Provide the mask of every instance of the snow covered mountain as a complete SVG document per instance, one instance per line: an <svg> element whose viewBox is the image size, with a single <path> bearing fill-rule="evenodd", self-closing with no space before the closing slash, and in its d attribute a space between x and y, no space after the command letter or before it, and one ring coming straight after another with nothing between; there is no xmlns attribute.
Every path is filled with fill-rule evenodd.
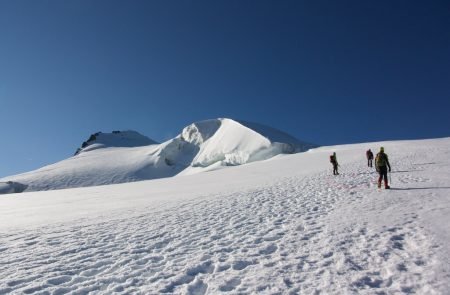
<svg viewBox="0 0 450 295"><path fill-rule="evenodd" d="M234 166L267 159L280 154L288 154L305 151L313 145L301 142L289 135L278 130L258 124L228 119L214 119L194 123L184 128L179 136L160 144L134 131L115 131L111 133L95 133L78 149L73 157L33 171L1 179L0 193L5 192L37 191L111 184L191 174L219 169L228 166Z"/></svg>

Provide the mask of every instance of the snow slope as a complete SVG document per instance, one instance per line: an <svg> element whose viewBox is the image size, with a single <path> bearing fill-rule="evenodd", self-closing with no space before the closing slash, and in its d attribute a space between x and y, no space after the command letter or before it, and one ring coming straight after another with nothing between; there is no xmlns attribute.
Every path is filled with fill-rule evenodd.
<svg viewBox="0 0 450 295"><path fill-rule="evenodd" d="M194 123L184 128L181 134L172 139L160 144L136 132L132 131L93 134L77 151L75 156L51 165L26 173L0 179L3 182L11 181L25 185L27 191L37 191L120 183L190 174L213 170L229 166L239 165L267 159L279 154L292 153L308 150L312 145L303 143L288 135L272 128L252 123L239 122L229 119L216 119ZM15 191L10 187L3 192Z"/></svg>
<svg viewBox="0 0 450 295"><path fill-rule="evenodd" d="M447 294L450 287L450 232L448 227L450 216L450 138L430 140L371 143L318 148L306 152L200 174L131 183L72 189L7 195L0 197L0 293L35 294L110 294L381 294ZM375 151L384 146L392 165L392 190L376 189L376 172L366 166L365 151L370 148ZM341 167L339 176L332 176L328 156L336 150Z"/></svg>

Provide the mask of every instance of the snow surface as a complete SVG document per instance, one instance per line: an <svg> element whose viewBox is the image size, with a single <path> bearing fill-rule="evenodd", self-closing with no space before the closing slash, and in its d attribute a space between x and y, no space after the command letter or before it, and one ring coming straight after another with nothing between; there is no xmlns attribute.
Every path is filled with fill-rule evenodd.
<svg viewBox="0 0 450 295"><path fill-rule="evenodd" d="M107 294L111 293L126 294L447 294L450 287L450 138L430 140L369 143L317 148L304 153L279 156L269 160L200 174L123 184L7 195L0 197L0 293L29 294ZM376 152L383 145L392 165L392 190L376 189L376 172L366 164L365 152L369 147ZM329 154L336 151L341 167L339 176L332 176Z"/></svg>
<svg viewBox="0 0 450 295"><path fill-rule="evenodd" d="M38 191L111 184L137 181L198 173L267 159L280 154L293 153L306 150L313 145L303 143L284 133L269 127L251 123L238 122L230 119L215 119L194 123L184 128L179 136L160 144L134 131L128 131L108 133L97 133L85 143L85 147L78 150L75 156L51 165L29 172L0 179L2 182L13 181L25 185L26 191ZM12 191L0 187L0 193Z"/></svg>

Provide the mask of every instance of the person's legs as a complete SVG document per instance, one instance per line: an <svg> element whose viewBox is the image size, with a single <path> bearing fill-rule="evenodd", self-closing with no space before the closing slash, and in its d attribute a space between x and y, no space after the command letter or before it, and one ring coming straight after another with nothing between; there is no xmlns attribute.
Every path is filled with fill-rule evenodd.
<svg viewBox="0 0 450 295"><path fill-rule="evenodd" d="M389 188L387 174L387 167L383 166L384 167L379 167L379 174L380 174L378 182L378 187L381 188L381 183L383 179L384 181L385 188Z"/></svg>
<svg viewBox="0 0 450 295"><path fill-rule="evenodd" d="M384 178L385 188L387 184L387 167L385 167L381 166L380 168L379 166L379 175L378 184L378 188L381 188L381 183Z"/></svg>
<svg viewBox="0 0 450 295"><path fill-rule="evenodd" d="M387 174L387 169L385 170L383 175L384 179L385 188L389 188Z"/></svg>

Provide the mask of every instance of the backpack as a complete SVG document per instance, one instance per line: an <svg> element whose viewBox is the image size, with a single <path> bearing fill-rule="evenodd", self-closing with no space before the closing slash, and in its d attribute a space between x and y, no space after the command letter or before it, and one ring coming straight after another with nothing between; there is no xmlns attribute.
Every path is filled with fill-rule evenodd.
<svg viewBox="0 0 450 295"><path fill-rule="evenodd" d="M330 155L330 162L333 163L335 162L335 159L333 155Z"/></svg>
<svg viewBox="0 0 450 295"><path fill-rule="evenodd" d="M377 167L386 166L387 159L387 155L383 153L378 153L376 157L376 158L375 162Z"/></svg>

